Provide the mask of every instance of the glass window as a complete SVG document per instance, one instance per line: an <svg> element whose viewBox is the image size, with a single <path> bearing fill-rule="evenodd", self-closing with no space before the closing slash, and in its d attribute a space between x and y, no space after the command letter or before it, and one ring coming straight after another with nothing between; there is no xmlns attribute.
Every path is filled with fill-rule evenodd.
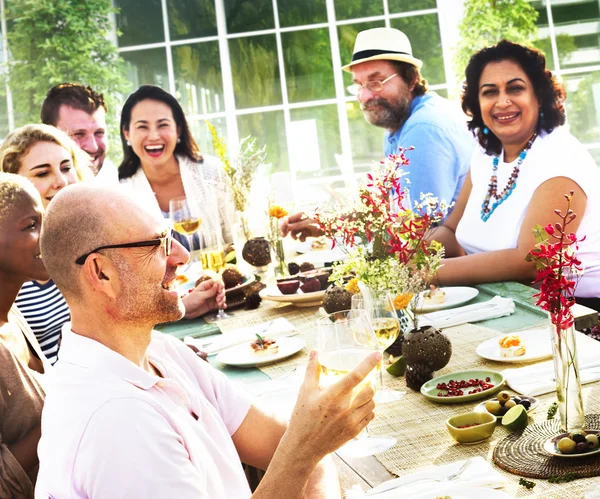
<svg viewBox="0 0 600 499"><path fill-rule="evenodd" d="M567 68L580 67L600 63L600 39L598 27L600 20L600 3L596 0L573 2L552 2L552 13L555 31L557 38L557 46L561 68Z"/></svg>
<svg viewBox="0 0 600 499"><path fill-rule="evenodd" d="M290 110L291 122L288 131L288 136L290 164L299 179L334 176L342 174L335 156L341 154L341 142L339 130L339 123L336 104Z"/></svg>
<svg viewBox="0 0 600 499"><path fill-rule="evenodd" d="M384 129L369 124L364 117L360 107L359 103L355 101L346 103L346 108L349 124L352 154L352 159L355 172L366 172L372 170L373 166L373 162L378 162L383 155L383 143Z"/></svg>
<svg viewBox="0 0 600 499"><path fill-rule="evenodd" d="M115 6L119 11L116 16L116 20L117 28L121 33L118 38L119 46L132 46L151 43L165 42L161 2L160 0L115 0Z"/></svg>
<svg viewBox="0 0 600 499"><path fill-rule="evenodd" d="M327 22L327 16L325 0L277 0L280 26L285 27L322 23Z"/></svg>
<svg viewBox="0 0 600 499"><path fill-rule="evenodd" d="M566 101L567 116L571 133L583 143L596 143L600 142L600 70L595 72L564 76L563 78L568 97Z"/></svg>
<svg viewBox="0 0 600 499"><path fill-rule="evenodd" d="M436 8L436 0L388 0L388 8L390 13L401 13L419 10L429 9Z"/></svg>
<svg viewBox="0 0 600 499"><path fill-rule="evenodd" d="M384 13L382 0L335 0L335 10L336 18L340 20L344 19L361 18L372 16L381 15Z"/></svg>
<svg viewBox="0 0 600 499"><path fill-rule="evenodd" d="M135 90L141 85L148 84L155 85L169 91L169 84L166 59L166 53L164 48L151 49L120 53L121 57L126 61L126 74L127 80L133 84Z"/></svg>
<svg viewBox="0 0 600 499"><path fill-rule="evenodd" d="M281 34L284 57L289 102L309 101L335 97L335 93L333 77L333 67L328 28L305 30Z"/></svg>
<svg viewBox="0 0 600 499"><path fill-rule="evenodd" d="M216 113L224 111L224 106L221 71L218 42L213 41L173 47L172 50L176 89L176 95L187 115L192 115Z"/></svg>
<svg viewBox="0 0 600 499"><path fill-rule="evenodd" d="M282 104L280 76L277 55L275 35L263 35L230 39L229 46L231 65L233 72L233 80L236 108L245 108Z"/></svg>
<svg viewBox="0 0 600 499"><path fill-rule="evenodd" d="M590 154L591 154L595 161L597 166L600 167L600 148L597 148L589 150Z"/></svg>
<svg viewBox="0 0 600 499"><path fill-rule="evenodd" d="M170 40L178 40L217 35L216 17L214 1L206 0L168 0L167 5L168 11Z"/></svg>
<svg viewBox="0 0 600 499"><path fill-rule="evenodd" d="M538 14L536 24L538 28L538 39L533 42L534 46L540 50L545 55L547 68L551 71L555 70L554 65L553 52L550 35L549 25L545 1L539 0L535 0L530 3L534 7Z"/></svg>
<svg viewBox="0 0 600 499"><path fill-rule="evenodd" d="M223 0L226 14L227 33L240 33L274 28L273 4L272 0Z"/></svg>
<svg viewBox="0 0 600 499"><path fill-rule="evenodd" d="M212 137L204 119L194 119L190 120L188 119L191 133L198 145L201 152L206 155L216 156L212 143ZM222 117L223 118L211 118L210 121L213 126L215 126L219 136L223 138L227 142L227 127L226 118Z"/></svg>
<svg viewBox="0 0 600 499"><path fill-rule="evenodd" d="M338 26L338 36L341 62L342 66L351 62L356 37L359 32L369 29L380 27L385 27L384 20L378 21ZM343 70L344 87L351 85L353 81L352 75ZM346 90L346 95L350 95Z"/></svg>
<svg viewBox="0 0 600 499"><path fill-rule="evenodd" d="M259 148L266 144L267 158L265 162L269 164L265 174L268 176L275 172L284 172L289 171L288 158L288 153L286 139L286 131L283 111L271 111L245 115L241 115L237 117L239 136L241 138L251 135L258 140L256 143Z"/></svg>
<svg viewBox="0 0 600 499"><path fill-rule="evenodd" d="M391 27L396 28L404 32L410 40L414 56L423 61L423 66L421 70L423 77L427 79L430 84L434 84L445 83L445 69L443 57L439 23L437 14L427 14L429 15L414 16L389 20Z"/></svg>

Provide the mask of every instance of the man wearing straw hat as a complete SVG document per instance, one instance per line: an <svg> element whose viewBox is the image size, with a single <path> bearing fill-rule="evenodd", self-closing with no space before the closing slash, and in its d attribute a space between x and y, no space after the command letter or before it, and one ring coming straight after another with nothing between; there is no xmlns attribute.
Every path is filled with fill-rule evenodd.
<svg viewBox="0 0 600 499"><path fill-rule="evenodd" d="M407 155L410 165L407 169L412 200L419 200L421 193L430 193L442 200L455 202L468 170L474 142L467 129L466 121L457 108L453 107L447 100L428 90L426 81L419 72L423 62L413 56L410 42L404 32L391 28L375 28L360 32L357 36L351 62L341 68L353 75L353 84L347 89L357 97L366 120L371 124L385 129L384 155L397 153L399 147L415 147ZM289 217L282 227L284 234L291 233L292 237L303 240L308 236L320 235L312 220L300 212Z"/></svg>

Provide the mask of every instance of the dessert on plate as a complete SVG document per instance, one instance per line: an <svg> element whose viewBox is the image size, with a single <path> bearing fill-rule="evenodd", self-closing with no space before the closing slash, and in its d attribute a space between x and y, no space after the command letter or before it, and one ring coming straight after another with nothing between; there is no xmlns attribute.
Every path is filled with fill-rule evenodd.
<svg viewBox="0 0 600 499"><path fill-rule="evenodd" d="M325 236L321 236L316 238L311 242L311 249L314 250L320 250L325 249L328 243L328 241L326 237Z"/></svg>
<svg viewBox="0 0 600 499"><path fill-rule="evenodd" d="M518 334L513 334L504 336L499 339L500 353L500 357L514 357L521 356L525 355L526 351L526 345Z"/></svg>
<svg viewBox="0 0 600 499"><path fill-rule="evenodd" d="M424 304L428 305L431 304L439 304L443 303L446 299L446 293L442 289L437 287L434 285L430 285L430 289L424 292L423 297Z"/></svg>
<svg viewBox="0 0 600 499"><path fill-rule="evenodd" d="M274 354L278 352L278 346L275 339L265 338L256 333L257 339L251 342L250 345L252 352L256 355L270 355Z"/></svg>

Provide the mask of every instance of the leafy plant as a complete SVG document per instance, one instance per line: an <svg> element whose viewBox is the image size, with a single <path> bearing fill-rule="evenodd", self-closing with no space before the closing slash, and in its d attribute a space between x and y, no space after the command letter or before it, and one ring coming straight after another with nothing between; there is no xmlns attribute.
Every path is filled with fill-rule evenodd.
<svg viewBox="0 0 600 499"><path fill-rule="evenodd" d="M536 483L532 481L527 480L523 478L520 478L518 483L524 487L529 490L531 490L535 487Z"/></svg>
<svg viewBox="0 0 600 499"><path fill-rule="evenodd" d="M553 420L558 410L558 403L554 401L548 409L547 414L547 420Z"/></svg>

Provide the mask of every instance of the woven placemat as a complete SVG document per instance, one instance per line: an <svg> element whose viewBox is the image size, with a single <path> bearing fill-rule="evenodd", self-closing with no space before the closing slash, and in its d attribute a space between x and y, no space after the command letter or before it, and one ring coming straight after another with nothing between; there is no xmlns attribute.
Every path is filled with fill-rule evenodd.
<svg viewBox="0 0 600 499"><path fill-rule="evenodd" d="M501 468L513 474L531 478L547 479L551 475L562 475L566 473L576 473L580 478L600 476L600 455L596 454L587 457L569 458L561 458L548 455L543 448L545 441L561 433L559 420L552 420L528 426L523 432L511 433L497 444L493 452L493 460ZM600 428L600 414L592 414L585 417L586 427L596 429Z"/></svg>

